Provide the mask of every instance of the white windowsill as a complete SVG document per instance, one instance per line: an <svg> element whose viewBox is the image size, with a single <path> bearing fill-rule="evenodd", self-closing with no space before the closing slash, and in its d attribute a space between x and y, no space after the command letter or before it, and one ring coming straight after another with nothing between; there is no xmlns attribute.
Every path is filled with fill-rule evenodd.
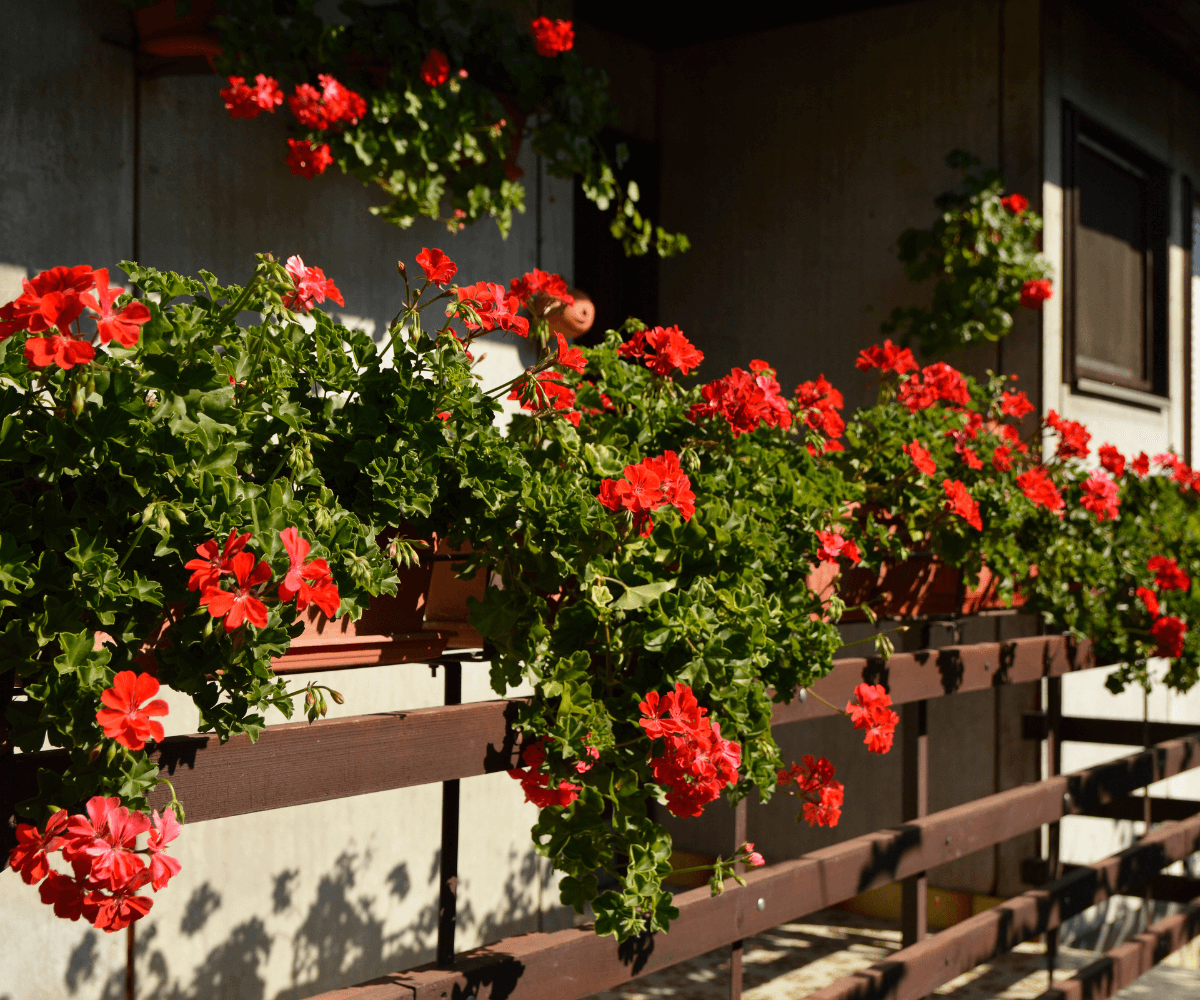
<svg viewBox="0 0 1200 1000"><path fill-rule="evenodd" d="M1081 377L1075 380L1074 391L1091 396L1104 397L1117 402L1131 403L1143 407L1161 411L1170 408L1170 398Z"/></svg>

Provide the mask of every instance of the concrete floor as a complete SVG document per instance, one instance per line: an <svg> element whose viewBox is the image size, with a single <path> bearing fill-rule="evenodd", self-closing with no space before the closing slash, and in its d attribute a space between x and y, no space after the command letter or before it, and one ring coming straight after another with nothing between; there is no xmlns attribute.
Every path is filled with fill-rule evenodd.
<svg viewBox="0 0 1200 1000"><path fill-rule="evenodd" d="M900 948L900 933L895 923L828 909L746 941L744 963L744 1000L797 1000L883 958ZM933 995L961 1000L1032 1000L1046 991L1048 984L1042 945L1030 942L945 984ZM617 988L595 994L587 1000L726 1000L728 994L729 949L719 949ZM1200 996L1200 971L1193 967L1159 966L1117 995L1122 1000L1198 1000ZM1095 957L1090 951L1062 948L1054 981L1064 980ZM1194 950L1175 959L1195 966Z"/></svg>

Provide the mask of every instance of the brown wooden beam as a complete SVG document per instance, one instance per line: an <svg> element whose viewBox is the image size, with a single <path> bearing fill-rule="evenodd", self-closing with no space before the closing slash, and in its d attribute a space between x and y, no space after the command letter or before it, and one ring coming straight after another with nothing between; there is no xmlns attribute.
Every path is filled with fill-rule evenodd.
<svg viewBox="0 0 1200 1000"><path fill-rule="evenodd" d="M1185 735L1195 727L1185 723L1146 722L1142 720L1112 719L1064 716L1061 720L1060 740L1126 746L1144 746L1147 730L1151 744ZM1023 737L1027 739L1044 739L1047 733L1047 716L1040 712L1024 712L1022 719Z"/></svg>
<svg viewBox="0 0 1200 1000"><path fill-rule="evenodd" d="M151 754L172 781L193 822L390 789L464 778L512 768L518 740L510 725L515 716L517 702L495 701L267 727L255 745L240 735L222 745L214 736L198 735L167 738ZM836 705L850 701L855 686L863 681L888 684L896 704L1051 676L1095 666L1087 643L1072 648L1060 635L894 655L886 666L874 659L838 660L833 671L813 688ZM0 757L0 817L12 817L16 803L37 794L36 770L64 771L69 758L64 750ZM788 705L775 705L773 726L834 714L816 698L795 699ZM157 808L169 801L164 787L151 800ZM240 790L236 797L227 793L232 786Z"/></svg>
<svg viewBox="0 0 1200 1000"><path fill-rule="evenodd" d="M1186 909L1163 919L1128 941L1078 971L1069 979L1061 981L1039 996L1036 1000L1106 1000L1133 982L1169 955L1181 948L1200 933L1200 899L1192 899Z"/></svg>
<svg viewBox="0 0 1200 1000"><path fill-rule="evenodd" d="M939 933L934 937L892 954L886 959L810 995L808 1000L918 1000L952 979L1038 935L1061 926L1065 920L1098 903L1131 890L1168 865L1200 849L1200 816L1160 828L1129 848L1094 864L1082 866L1041 888L1024 893Z"/></svg>

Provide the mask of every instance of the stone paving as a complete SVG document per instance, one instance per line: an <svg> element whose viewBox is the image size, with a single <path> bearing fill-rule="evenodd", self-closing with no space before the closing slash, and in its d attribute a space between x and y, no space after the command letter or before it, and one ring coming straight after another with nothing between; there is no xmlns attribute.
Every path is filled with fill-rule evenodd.
<svg viewBox="0 0 1200 1000"><path fill-rule="evenodd" d="M744 1000L798 1000L838 979L873 964L900 948L900 933L895 923L833 910L825 910L799 922L786 924L746 941L744 957ZM1033 1000L1045 991L1048 985L1042 944L1030 942L945 984L933 995L961 1000ZM726 1000L728 994L729 951L719 949L617 988L595 994L587 1000ZM1160 967L1117 995L1123 1000L1200 1000L1200 971L1176 967ZM1063 948L1054 980L1066 979L1095 957L1091 951Z"/></svg>

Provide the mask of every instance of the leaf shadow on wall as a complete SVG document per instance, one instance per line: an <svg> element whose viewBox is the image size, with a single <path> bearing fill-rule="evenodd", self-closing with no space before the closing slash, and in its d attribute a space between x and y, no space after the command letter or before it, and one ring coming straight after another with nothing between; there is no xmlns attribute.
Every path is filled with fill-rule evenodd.
<svg viewBox="0 0 1200 1000"><path fill-rule="evenodd" d="M295 1000L421 964L433 959L437 932L437 851L428 870L428 902L396 933L384 928L388 900L404 901L413 890L409 862L398 863L383 878L365 879L370 857L347 851L318 880L313 898L297 924L292 921L290 979L292 985L271 995L272 1000ZM295 904L299 871L285 868L274 876L270 897L261 901L260 913L235 925L193 968L179 967L173 927L169 936L153 915L139 923L136 941L136 995L142 1000L267 1000L269 986L267 964L274 948L287 947L288 935L271 931ZM537 858L531 851L510 853L502 905L479 917L469 899L460 898L459 931L475 927L485 942L538 928ZM89 929L70 957L64 980L69 996L96 996L101 1000L124 1000L124 969L111 972L102 985L96 982L100 935ZM222 911L231 894L227 885L224 896L207 881L192 890L177 932L191 939L223 916ZM460 879L462 896L470 896L470 879Z"/></svg>

